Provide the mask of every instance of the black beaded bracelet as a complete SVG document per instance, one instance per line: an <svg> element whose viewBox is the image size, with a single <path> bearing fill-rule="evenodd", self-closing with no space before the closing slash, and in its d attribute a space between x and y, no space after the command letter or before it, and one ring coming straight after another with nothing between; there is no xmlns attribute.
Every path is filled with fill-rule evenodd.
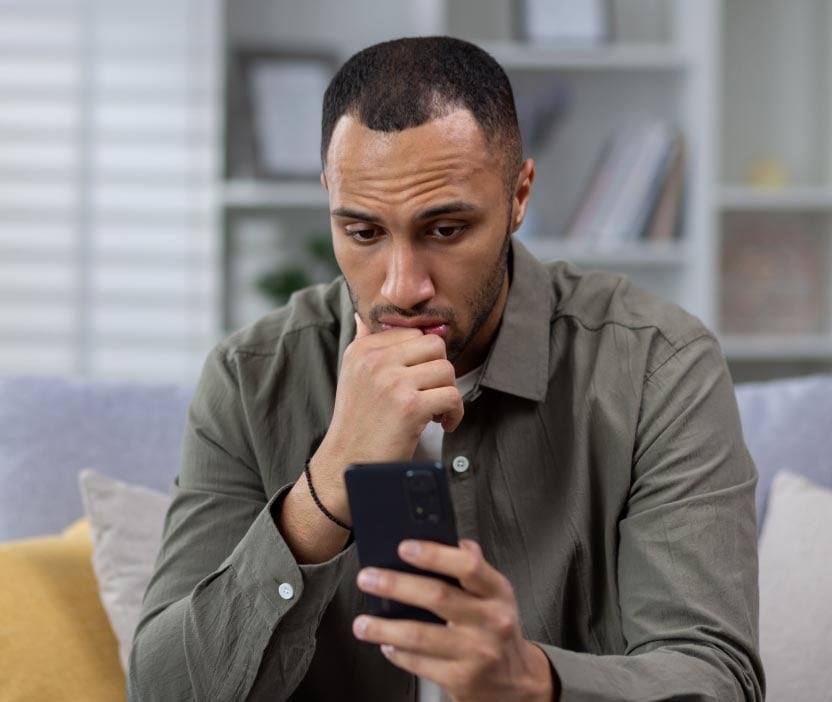
<svg viewBox="0 0 832 702"><path fill-rule="evenodd" d="M323 504L320 500L315 491L312 482L310 468L310 461L308 458L305 463L304 472L306 476L308 487L313 500L322 513L330 520L342 528L348 531L351 531L351 527L332 514Z"/></svg>

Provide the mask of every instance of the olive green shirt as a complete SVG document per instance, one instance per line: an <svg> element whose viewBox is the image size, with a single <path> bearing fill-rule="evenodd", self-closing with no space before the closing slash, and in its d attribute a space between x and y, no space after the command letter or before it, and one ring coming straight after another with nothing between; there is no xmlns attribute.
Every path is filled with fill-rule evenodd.
<svg viewBox="0 0 832 702"><path fill-rule="evenodd" d="M514 584L524 635L545 650L562 683L562 700L763 700L764 679L758 652L757 538L754 501L756 471L743 440L732 384L715 337L691 315L634 287L623 276L583 271L562 262L542 265L516 242L512 244L511 285L503 318L457 431L445 435L441 454L448 473L460 536L480 542L486 559ZM354 581L359 567L354 542L327 563L299 566L283 539L273 516L330 423L341 356L355 334L352 306L343 280L297 293L289 304L220 343L208 357L189 412L182 457L154 575L148 587L130 661L128 688L131 700L414 700L415 678L390 664L376 646L356 641L350 627L364 603ZM470 468L461 474L449 468L460 455L468 458Z"/></svg>

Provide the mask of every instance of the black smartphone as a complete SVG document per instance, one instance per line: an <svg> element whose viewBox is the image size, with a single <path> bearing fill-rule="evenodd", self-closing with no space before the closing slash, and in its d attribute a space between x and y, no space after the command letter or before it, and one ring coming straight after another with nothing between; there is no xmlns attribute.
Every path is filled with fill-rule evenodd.
<svg viewBox="0 0 832 702"><path fill-rule="evenodd" d="M349 465L345 473L345 478L359 560L362 567L377 567L436 577L458 586L456 579L416 568L400 559L397 552L400 541L407 539L427 540L454 546L458 545L454 514L446 473L439 462L393 462ZM442 619L426 610L383 598L366 595L369 614L399 619L409 619L444 624Z"/></svg>

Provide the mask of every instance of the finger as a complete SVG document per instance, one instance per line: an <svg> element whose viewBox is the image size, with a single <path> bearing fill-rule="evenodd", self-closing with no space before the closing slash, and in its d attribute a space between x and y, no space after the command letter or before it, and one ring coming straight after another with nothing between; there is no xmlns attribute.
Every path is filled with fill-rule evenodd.
<svg viewBox="0 0 832 702"><path fill-rule="evenodd" d="M407 369L406 376L410 382L415 383L416 388L420 390L426 390L444 387L456 387L455 379L455 372L453 366L449 361L442 359L438 359L418 364Z"/></svg>
<svg viewBox="0 0 832 702"><path fill-rule="evenodd" d="M357 334L353 342L359 342L367 348L382 348L396 345L404 342L418 340L425 336L419 329L399 327L377 333L370 332L368 327L362 322L363 329L368 330L366 335L359 336L357 327Z"/></svg>
<svg viewBox="0 0 832 702"><path fill-rule="evenodd" d="M461 658L467 646L462 644L462 634L444 625L406 620L391 619L361 615L353 621L353 633L358 639L368 643L385 644L404 650L431 656L436 658L456 660Z"/></svg>
<svg viewBox="0 0 832 702"><path fill-rule="evenodd" d="M434 360L444 360L448 357L445 343L438 335L430 334L422 334L418 337L404 339L392 350L398 354L397 358L402 365L409 366L414 366ZM388 334L395 330L388 330L383 334Z"/></svg>
<svg viewBox="0 0 832 702"><path fill-rule="evenodd" d="M414 329L399 327L388 331L383 334L373 334L371 330L363 321L358 313L354 311L354 317L356 324L356 334L353 341L370 337L373 346L383 346L395 344L407 339L420 338L425 335L418 329Z"/></svg>
<svg viewBox="0 0 832 702"><path fill-rule="evenodd" d="M371 334L370 330L364 323L359 314L355 311L354 316L356 324L356 332L355 339L365 338Z"/></svg>
<svg viewBox="0 0 832 702"><path fill-rule="evenodd" d="M429 541L406 540L399 545L398 554L404 561L422 569L456 578L464 590L483 598L496 597L504 598L513 597L513 591L507 578L487 563L478 544L469 540L462 541L460 547L449 546Z"/></svg>
<svg viewBox="0 0 832 702"><path fill-rule="evenodd" d="M486 603L457 587L434 577L420 575L385 569L368 568L361 571L358 578L358 586L363 591L384 598L425 609L454 624L473 624L481 622L488 613Z"/></svg>
<svg viewBox="0 0 832 702"><path fill-rule="evenodd" d="M453 432L461 422L464 415L464 407L461 395L455 385L453 386L440 387L422 391L422 398L425 404L428 421L432 420L436 417L441 417L442 428L447 432Z"/></svg>

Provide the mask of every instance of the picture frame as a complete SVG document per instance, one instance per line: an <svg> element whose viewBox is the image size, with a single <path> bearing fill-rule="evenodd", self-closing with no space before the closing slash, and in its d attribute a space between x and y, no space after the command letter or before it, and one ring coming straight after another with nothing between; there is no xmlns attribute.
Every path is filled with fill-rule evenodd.
<svg viewBox="0 0 832 702"><path fill-rule="evenodd" d="M518 39L534 43L562 46L566 48L591 47L606 43L612 36L612 12L610 0L515 0L515 29Z"/></svg>
<svg viewBox="0 0 832 702"><path fill-rule="evenodd" d="M316 179L321 171L320 142L323 95L336 70L337 63L335 57L326 51L283 49L243 49L239 51L240 74L252 159L256 177L267 179Z"/></svg>

